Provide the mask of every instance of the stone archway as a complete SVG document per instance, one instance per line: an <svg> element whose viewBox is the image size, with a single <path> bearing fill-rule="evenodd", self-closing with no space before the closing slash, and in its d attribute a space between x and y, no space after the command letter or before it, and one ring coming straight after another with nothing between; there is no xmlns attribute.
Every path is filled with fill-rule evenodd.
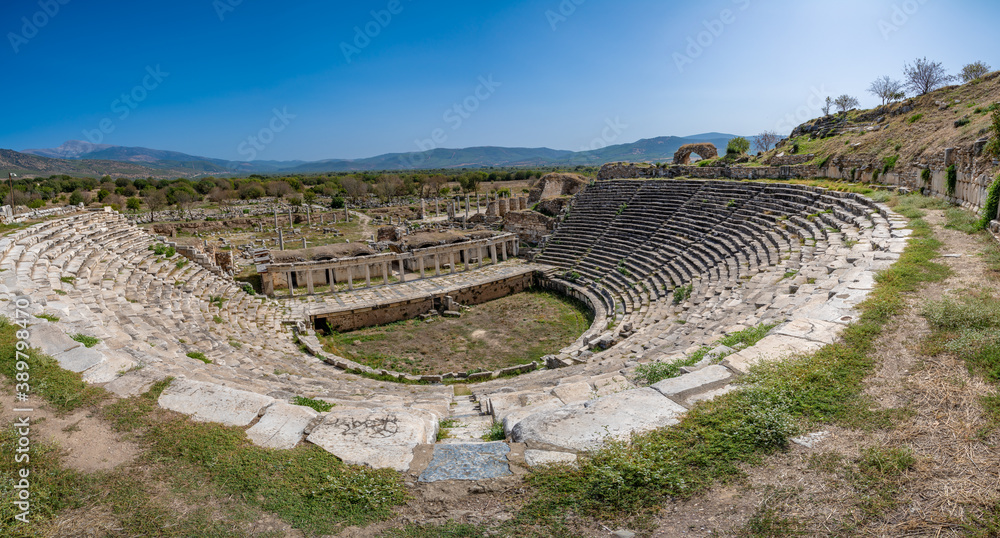
<svg viewBox="0 0 1000 538"><path fill-rule="evenodd" d="M678 149L673 158L673 164L687 165L690 164L690 158L691 154L696 154L703 159L709 159L718 157L718 152L716 147L710 143L696 143L685 145Z"/></svg>

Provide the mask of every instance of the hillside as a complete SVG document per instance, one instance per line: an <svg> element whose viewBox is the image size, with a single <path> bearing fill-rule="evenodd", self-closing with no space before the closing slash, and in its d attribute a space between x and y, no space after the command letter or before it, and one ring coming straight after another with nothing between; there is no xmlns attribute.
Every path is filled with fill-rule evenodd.
<svg viewBox="0 0 1000 538"><path fill-rule="evenodd" d="M22 176L46 176L64 174L74 176L83 176L100 177L106 175L129 178L158 177L164 177L180 175L187 175L175 170L164 171L137 164L110 160L77 160L57 159L28 154L0 148L0 170L12 172Z"/></svg>
<svg viewBox="0 0 1000 538"><path fill-rule="evenodd" d="M994 72L980 81L958 86L948 86L925 95L869 110L857 110L818 118L797 127L788 139L779 144L778 148L764 155L762 160L768 162L772 157L782 154L813 155L812 163L848 161L879 169L896 158L896 171L920 168L940 159L945 149L956 148L976 154L981 166L992 167L991 159L981 154L981 149L990 137L991 112L1000 102L1000 72Z"/></svg>
<svg viewBox="0 0 1000 538"><path fill-rule="evenodd" d="M279 174L424 169L490 168L524 168L585 165L590 166L623 160L656 162L669 161L680 146L694 142L709 142L723 148L734 136L721 133L706 133L687 137L671 136L640 140L633 143L613 145L598 149L578 152L545 148L478 147L455 149L438 148L424 152L392 153L361 159L331 159L312 162L296 161L262 161L242 162L188 155L179 152L137 147L97 145L82 141L68 141L57 148L25 150L21 153L10 151L9 164L0 161L0 166L10 166L15 173L42 175L58 174L91 175L108 170L107 174L125 177L157 177L264 173Z"/></svg>

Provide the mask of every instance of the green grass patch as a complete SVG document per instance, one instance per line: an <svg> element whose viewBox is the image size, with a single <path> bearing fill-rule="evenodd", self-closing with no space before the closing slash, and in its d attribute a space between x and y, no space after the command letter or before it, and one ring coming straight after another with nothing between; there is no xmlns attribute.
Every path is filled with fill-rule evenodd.
<svg viewBox="0 0 1000 538"><path fill-rule="evenodd" d="M71 336L72 339L82 344L87 348L91 348L95 346L100 343L100 339L94 337L78 333Z"/></svg>
<svg viewBox="0 0 1000 538"><path fill-rule="evenodd" d="M65 277L60 277L60 282L69 284L73 284L75 281L75 277L69 276L63 276Z"/></svg>
<svg viewBox="0 0 1000 538"><path fill-rule="evenodd" d="M222 324L226 321L223 318L217 315L213 315L213 322L217 324Z"/></svg>
<svg viewBox="0 0 1000 538"><path fill-rule="evenodd" d="M460 426L459 420L447 418L439 420L439 427L436 439L438 441L445 439L450 438L450 429Z"/></svg>
<svg viewBox="0 0 1000 538"><path fill-rule="evenodd" d="M36 314L35 317L40 319L44 319L51 322L57 322L61 319L57 316L51 314L43 313L41 314Z"/></svg>
<svg viewBox="0 0 1000 538"><path fill-rule="evenodd" d="M687 284L689 285L679 286L673 290L673 305L679 305L683 303L689 299L693 290L693 284Z"/></svg>
<svg viewBox="0 0 1000 538"><path fill-rule="evenodd" d="M875 448L864 449L857 463L857 469L849 474L849 478L858 495L858 506L869 517L878 517L897 507L899 495L902 492L905 472L917 462L908 448Z"/></svg>
<svg viewBox="0 0 1000 538"><path fill-rule="evenodd" d="M39 395L51 404L57 411L68 412L79 408L96 404L106 397L105 391L97 387L89 386L83 382L80 374L63 370L54 359L41 353L36 349L19 349L17 333L23 329L5 317L0 317L0 371L13 382L25 382L16 378L18 373L26 373L30 376L28 382L34 394ZM22 368L18 368L19 362L23 362Z"/></svg>
<svg viewBox="0 0 1000 538"><path fill-rule="evenodd" d="M981 230L980 226L980 217L971 212L957 207L953 207L946 210L946 216L947 222L945 228L958 230L968 234L972 234Z"/></svg>
<svg viewBox="0 0 1000 538"><path fill-rule="evenodd" d="M187 352L186 356L193 359L201 361L207 364L211 364L213 362L207 358L203 352Z"/></svg>
<svg viewBox="0 0 1000 538"><path fill-rule="evenodd" d="M292 403L295 405L310 407L318 412L326 412L332 409L336 405L334 404L321 400L298 396L297 396L292 399Z"/></svg>
<svg viewBox="0 0 1000 538"><path fill-rule="evenodd" d="M208 423L198 423L158 408L155 402L169 383L169 379L160 382L143 395L120 400L104 408L100 413L119 431L129 432L146 446L152 460L171 466L192 465L225 494L247 504L275 514L309 535L335 534L347 525L361 525L393 517L393 508L407 500L400 474L389 470L373 470L366 467L346 465L333 455L314 445L303 445L291 450L274 450L257 447L248 440L243 429Z"/></svg>
<svg viewBox="0 0 1000 538"><path fill-rule="evenodd" d="M908 124L913 124L919 121L925 116L921 113L919 113L912 116L911 116L906 120Z"/></svg>

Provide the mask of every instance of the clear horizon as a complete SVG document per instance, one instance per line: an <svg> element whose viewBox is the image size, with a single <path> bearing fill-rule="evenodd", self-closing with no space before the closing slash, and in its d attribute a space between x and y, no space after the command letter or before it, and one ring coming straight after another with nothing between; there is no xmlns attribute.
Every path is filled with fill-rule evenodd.
<svg viewBox="0 0 1000 538"><path fill-rule="evenodd" d="M944 3L927 0L849 0L835 4L720 0L698 4L636 0L612 4L583 0L517 1L498 6L471 6L451 1L427 5L407 0L368 1L344 6L309 0L290 8L231 0L126 3L117 0L87 7L71 0L33 0L9 6L0 21L6 40L8 113L0 133L0 147L18 150L54 148L69 140L158 149L236 161L354 159L439 148L490 146L585 150L663 136L716 132L751 136L769 129L786 136L793 126L819 115L823 97L850 94L866 109L880 102L866 91L871 82L884 74L901 80L903 65L922 57L942 62L952 75L975 60L1000 68L991 31L1000 6L980 0Z"/></svg>

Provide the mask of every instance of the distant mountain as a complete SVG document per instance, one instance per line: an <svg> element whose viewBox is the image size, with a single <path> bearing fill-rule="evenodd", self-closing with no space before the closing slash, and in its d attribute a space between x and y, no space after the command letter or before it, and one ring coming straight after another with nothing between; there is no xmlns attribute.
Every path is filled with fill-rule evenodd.
<svg viewBox="0 0 1000 538"><path fill-rule="evenodd" d="M242 175L254 173L278 174L364 171L506 167L521 168L582 165L595 166L614 161L662 162L671 160L674 153L684 144L710 142L723 151L729 140L737 136L721 133L706 133L687 137L671 136L640 140L633 143L614 145L594 150L577 152L544 148L477 147L456 149L438 148L424 152L394 153L361 159L334 159L311 162L299 161L261 161L241 162L190 155L178 152L137 147L98 145L82 141L69 141L55 149L31 149L17 154L23 157L9 157L11 162L30 163L28 156L65 160L62 164L37 161L39 175L58 173L74 175L95 174L89 170L120 167L127 163L134 166L122 168L132 175L163 177L190 177L202 175ZM55 168L70 171L51 172ZM118 163L115 167L104 163ZM27 172L31 167L20 169Z"/></svg>
<svg viewBox="0 0 1000 538"><path fill-rule="evenodd" d="M12 150L0 149L0 171L15 173L22 176L39 176L60 175L100 177L106 175L117 177L135 178L154 177L177 177L184 174L176 170L167 172L136 164L110 160L74 160L53 158L17 152Z"/></svg>
<svg viewBox="0 0 1000 538"><path fill-rule="evenodd" d="M26 149L21 153L32 154L51 158L74 159L82 158L81 156L89 153L115 147L110 145L102 144L94 144L84 141L72 140L66 142L57 148L51 149Z"/></svg>

